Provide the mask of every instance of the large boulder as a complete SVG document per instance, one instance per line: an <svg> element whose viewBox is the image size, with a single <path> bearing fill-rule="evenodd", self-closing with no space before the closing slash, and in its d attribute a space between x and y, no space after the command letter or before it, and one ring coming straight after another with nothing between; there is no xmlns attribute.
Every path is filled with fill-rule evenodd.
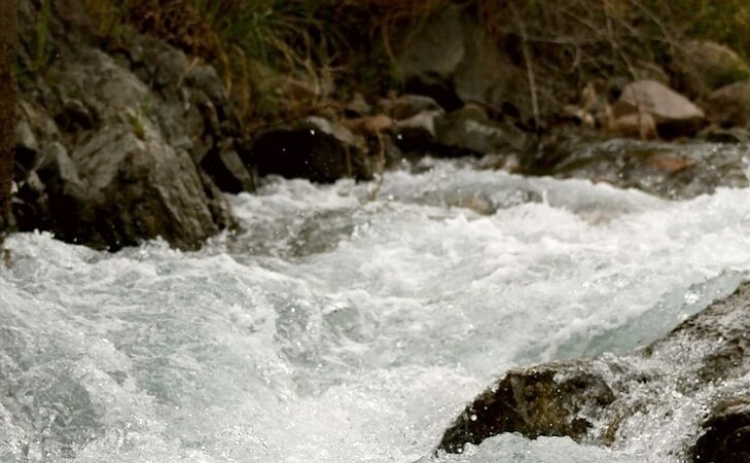
<svg viewBox="0 0 750 463"><path fill-rule="evenodd" d="M675 48L675 52L670 67L679 80L680 88L687 94L694 98L702 99L718 88L743 80L750 78L750 66L735 52L724 45L708 41L692 40L686 42Z"/></svg>
<svg viewBox="0 0 750 463"><path fill-rule="evenodd" d="M705 115L703 111L688 99L660 82L653 80L640 80L631 83L624 88L619 99L612 107L613 115L615 119L634 114L648 114L652 116L657 125L657 130L662 137L669 138L680 136L692 136L705 125Z"/></svg>
<svg viewBox="0 0 750 463"><path fill-rule="evenodd" d="M195 249L220 230L214 219L199 171L187 152L183 150L176 150L160 139L158 131L148 128L143 140L136 136L128 126L122 125L103 129L71 154L80 177L86 179L84 195L78 199L78 213L67 219L72 233L66 238L83 240L91 245L113 249L137 244L144 239L160 237L181 249Z"/></svg>
<svg viewBox="0 0 750 463"><path fill-rule="evenodd" d="M467 443L477 444L489 437L504 432L518 432L530 438L542 436L568 436L577 441L609 446L631 438L641 439L644 414L651 426L670 426L670 414L682 407L706 410L683 435L673 435L672 447L666 450L672 456L697 463L707 461L746 462L750 451L747 438L750 434L750 337L750 283L743 283L732 295L711 305L685 321L667 335L630 357L605 356L599 359L550 363L528 369L510 371L467 406L445 432L437 450L455 453L462 452Z"/></svg>

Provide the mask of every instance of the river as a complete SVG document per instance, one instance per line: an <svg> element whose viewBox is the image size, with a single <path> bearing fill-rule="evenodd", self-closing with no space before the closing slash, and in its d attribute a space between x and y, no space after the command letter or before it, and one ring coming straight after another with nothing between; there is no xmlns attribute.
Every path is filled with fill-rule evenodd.
<svg viewBox="0 0 750 463"><path fill-rule="evenodd" d="M390 172L372 201L375 185L345 181L321 187L301 180L270 179L256 195L242 194L229 198L246 231L214 238L201 252L178 252L159 240L113 254L59 242L44 232L10 236L13 266L0 272L0 462L107 462L410 463L414 461L485 463L672 462L670 439L692 420L639 435L621 436L610 450L578 444L566 438L526 439L513 434L494 437L460 455L429 457L445 428L467 402L509 368L562 358L628 353L663 334L714 299L729 294L750 269L750 198L747 189L719 189L716 193L678 202L581 180L521 177L503 172L478 171L459 163L433 162L417 173Z"/></svg>

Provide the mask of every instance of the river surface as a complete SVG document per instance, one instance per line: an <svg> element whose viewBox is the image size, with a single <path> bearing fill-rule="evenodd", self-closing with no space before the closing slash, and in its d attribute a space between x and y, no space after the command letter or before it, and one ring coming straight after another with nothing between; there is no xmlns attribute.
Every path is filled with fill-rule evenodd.
<svg viewBox="0 0 750 463"><path fill-rule="evenodd" d="M526 439L513 434L494 437L460 455L430 457L444 430L467 402L509 368L562 358L628 353L663 334L714 299L729 294L750 269L750 192L746 189L718 189L714 194L676 203L583 180L528 179L503 172L477 171L468 166L436 162L419 173L391 172L374 196L375 185L342 181L332 186L315 186L305 181L269 180L256 195L243 194L229 198L246 231L214 239L199 253L178 252L158 241L112 254L58 242L46 234L18 234L8 240L14 264L0 274L0 462L199 462L410 463L414 461L485 463L673 462L673 444L692 422L689 416L658 429L619 436L611 450L578 444L566 438Z"/></svg>

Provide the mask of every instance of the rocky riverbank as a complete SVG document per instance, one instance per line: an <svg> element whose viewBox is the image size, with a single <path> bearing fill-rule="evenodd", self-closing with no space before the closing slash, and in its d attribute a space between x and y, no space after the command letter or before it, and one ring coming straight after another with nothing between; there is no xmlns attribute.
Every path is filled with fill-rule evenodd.
<svg viewBox="0 0 750 463"><path fill-rule="evenodd" d="M386 168L406 168L422 156L479 158L478 167L511 170L522 174L588 178L678 199L712 191L717 186L746 186L745 165L737 156L725 156L720 148L698 158L679 147L685 143L740 142L748 138L746 126L750 117L742 103L750 94L745 80L726 85L728 76L739 79L750 73L737 55L719 45L690 42L695 52L675 59L682 85L701 102L697 104L666 86L678 77L650 63L635 81L614 77L605 89L600 82L590 82L572 102L568 95L541 95L534 111L529 102L533 94L519 64L514 62L462 11L454 6L431 16L416 33L403 36L396 63L405 82L405 93L385 95L371 102L356 94L300 117L265 127L242 118L216 70L155 37L132 33L126 43L103 39L78 0L56 1L48 11L32 0L20 1L21 46L17 78L21 92L16 131L17 152L13 212L18 230L48 230L61 239L112 251L160 236L177 248L195 249L210 236L236 225L222 192L253 191L260 176L279 175L329 183L345 176L367 181L380 176ZM312 82L285 82L278 91L316 92ZM649 143L643 139L678 137L671 143ZM612 137L635 136L633 141L615 141Z"/></svg>

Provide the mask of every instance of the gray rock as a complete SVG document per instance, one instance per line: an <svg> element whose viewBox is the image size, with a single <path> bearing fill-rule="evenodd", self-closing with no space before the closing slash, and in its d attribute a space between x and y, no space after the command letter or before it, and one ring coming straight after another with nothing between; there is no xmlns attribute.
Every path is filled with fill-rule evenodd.
<svg viewBox="0 0 750 463"><path fill-rule="evenodd" d="M72 153L72 159L80 178L84 179L85 189L72 195L76 200L75 211L64 211L69 217L60 231L68 240L78 240L94 247L115 250L125 246L136 245L146 239L161 237L176 247L183 249L196 249L208 238L216 234L219 228L210 210L200 173L187 152L173 149L160 138L158 132L149 127L145 141L141 139L125 123L104 128Z"/></svg>
<svg viewBox="0 0 750 463"><path fill-rule="evenodd" d="M673 138L679 136L692 136L704 126L705 113L688 99L658 81L650 80L640 80L627 85L624 89L619 99L612 107L614 117L618 118L632 114L643 113L651 114L657 125L657 130L662 137Z"/></svg>
<svg viewBox="0 0 750 463"><path fill-rule="evenodd" d="M398 60L399 70L408 90L414 93L431 96L447 111L459 109L465 103L478 103L498 109L508 100L519 103L519 96L524 101L529 94L518 82L525 82L525 74L511 62L507 54L500 52L496 41L489 37L485 29L462 12L460 8L451 5L428 17L416 33L407 34L398 47L401 51Z"/></svg>
<svg viewBox="0 0 750 463"><path fill-rule="evenodd" d="M401 53L397 60L402 79L407 83L407 87L414 88L418 93L432 96L446 108L453 106L458 102L450 82L465 57L466 49L464 38L464 29L461 11L456 6L449 6L430 16L416 34L409 34L404 39Z"/></svg>
<svg viewBox="0 0 750 463"><path fill-rule="evenodd" d="M156 39L136 36L129 48L110 53L100 50L80 8L74 8L78 0L63 0L70 13L55 9L48 39L56 54L44 73L23 82L18 141L25 155L20 156L23 171L16 180L19 187L13 213L21 217L18 228L49 230L63 240L114 250L159 236L181 249L194 249L205 239L223 228L235 225L227 202L216 185L233 192L253 190L255 186L254 176L240 160L238 150L244 149L239 123L231 108L222 81L213 69L203 64L190 65L184 54ZM36 7L26 0L22 0L20 9L33 17Z"/></svg>
<svg viewBox="0 0 750 463"><path fill-rule="evenodd" d="M526 83L527 75L513 65L507 53L500 53L496 42L490 38L483 27L464 19L464 36L466 51L465 57L455 74L453 81L455 90L459 98L465 103L480 103L486 106L499 109L506 100L517 101L519 91L523 94L524 99L528 94L528 90L518 83Z"/></svg>
<svg viewBox="0 0 750 463"><path fill-rule="evenodd" d="M439 153L457 156L466 155L472 155L479 156L487 154L495 154L510 151L517 151L523 148L525 144L525 136L513 126L490 120L486 113L481 107L474 105L467 105L459 110L442 115L435 120L436 141L441 146Z"/></svg>

